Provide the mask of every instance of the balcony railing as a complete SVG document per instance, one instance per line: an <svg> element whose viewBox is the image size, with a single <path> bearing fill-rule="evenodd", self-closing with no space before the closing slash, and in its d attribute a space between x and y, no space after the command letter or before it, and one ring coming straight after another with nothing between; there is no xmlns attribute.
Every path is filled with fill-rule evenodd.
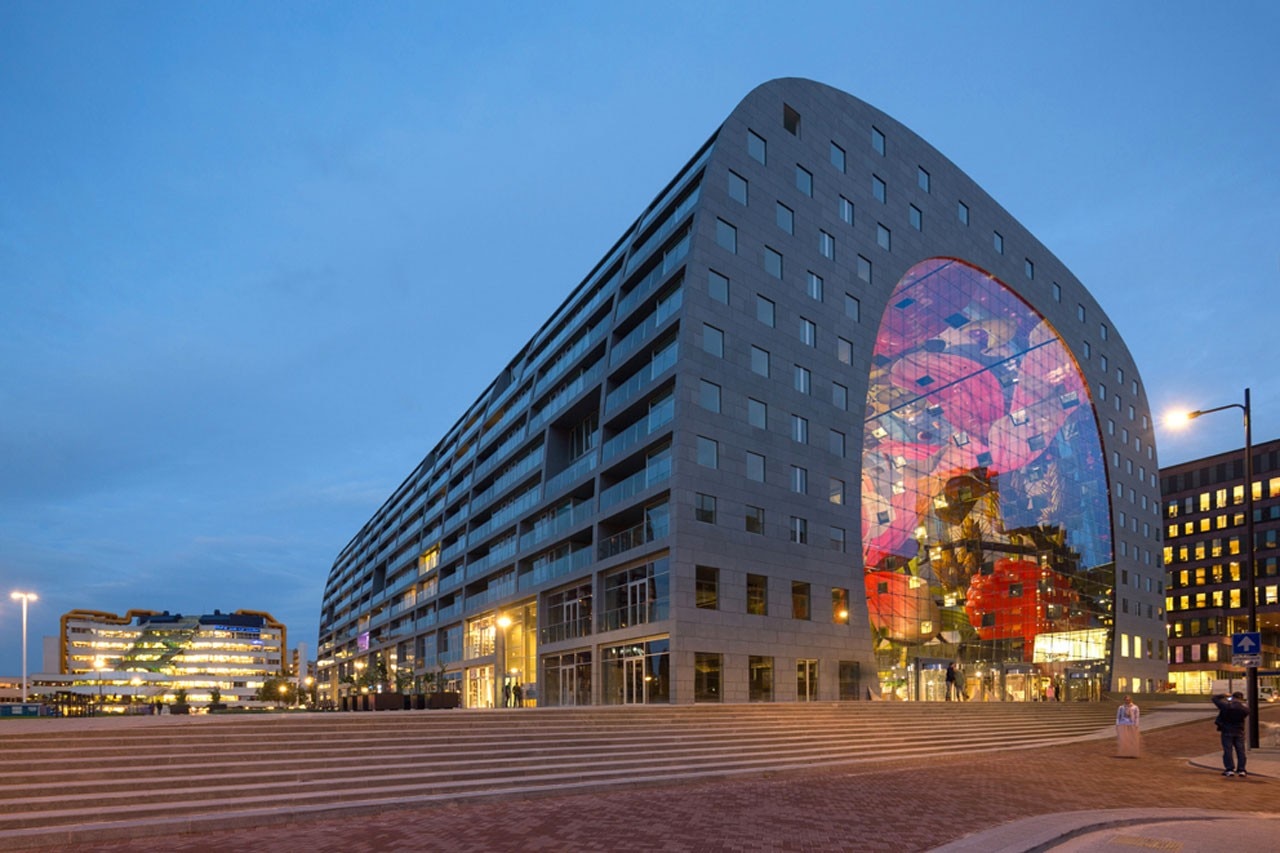
<svg viewBox="0 0 1280 853"><path fill-rule="evenodd" d="M666 461L649 469L643 470L602 491L599 498L599 509L602 511L632 497L649 488L668 479L670 475L670 460Z"/></svg>

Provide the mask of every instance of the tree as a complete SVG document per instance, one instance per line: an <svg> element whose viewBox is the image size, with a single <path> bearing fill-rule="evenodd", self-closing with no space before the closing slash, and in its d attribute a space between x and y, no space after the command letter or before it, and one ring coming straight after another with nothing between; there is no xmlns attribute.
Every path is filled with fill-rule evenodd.
<svg viewBox="0 0 1280 853"><path fill-rule="evenodd" d="M294 704L297 699L297 688L293 682L282 676L274 676L266 680L257 692L256 697L260 701L272 703Z"/></svg>

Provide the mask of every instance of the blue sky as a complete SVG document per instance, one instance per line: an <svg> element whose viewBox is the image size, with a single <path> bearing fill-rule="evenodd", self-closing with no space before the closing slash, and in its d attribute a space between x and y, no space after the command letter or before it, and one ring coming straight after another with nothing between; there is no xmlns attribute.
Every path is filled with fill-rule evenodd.
<svg viewBox="0 0 1280 853"><path fill-rule="evenodd" d="M0 593L32 588L30 668L40 669L39 641L68 609L270 610L314 650L323 581L335 555L742 97L770 77L807 76L855 94L905 123L958 164L1057 254L1097 297L1134 354L1156 411L1236 402L1252 386L1256 440L1280 437L1280 384L1271 352L1280 280L1280 64L1274 46L1280 6L1269 3L629 3L6 3L0 6ZM1240 446L1240 420L1224 412L1183 434L1157 433L1165 465ZM19 672L19 607L4 594L0 606L0 674Z"/></svg>

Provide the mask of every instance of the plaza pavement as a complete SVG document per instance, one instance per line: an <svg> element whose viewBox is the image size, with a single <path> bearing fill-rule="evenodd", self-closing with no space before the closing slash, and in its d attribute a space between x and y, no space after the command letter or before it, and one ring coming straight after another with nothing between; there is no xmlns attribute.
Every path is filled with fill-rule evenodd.
<svg viewBox="0 0 1280 853"><path fill-rule="evenodd" d="M309 819L303 815L272 825L76 845L82 851L305 851L309 853L384 851L739 851L807 850L976 852L1177 850L1183 853L1280 850L1280 748L1270 747L1251 752L1248 779L1223 779L1211 705L1144 708L1144 751L1140 759L1116 759L1112 740L1102 738L1013 751L891 760L866 765L667 784L576 794L556 794ZM1280 722L1280 708L1264 708L1262 720Z"/></svg>

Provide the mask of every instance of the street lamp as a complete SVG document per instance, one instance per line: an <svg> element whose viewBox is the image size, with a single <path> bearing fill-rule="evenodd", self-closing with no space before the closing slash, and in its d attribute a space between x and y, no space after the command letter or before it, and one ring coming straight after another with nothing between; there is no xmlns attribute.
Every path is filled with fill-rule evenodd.
<svg viewBox="0 0 1280 853"><path fill-rule="evenodd" d="M279 691L281 707L283 708L285 705L288 688L287 684L283 682L279 684L278 691Z"/></svg>
<svg viewBox="0 0 1280 853"><path fill-rule="evenodd" d="M1254 534L1253 462L1252 453L1250 388L1244 388L1243 404L1234 403L1172 416L1166 420L1172 426L1208 414L1238 407L1242 412L1245 438L1244 455L1245 529L1245 565L1244 580L1248 604L1248 631L1255 634L1258 630L1255 579ZM1258 670L1256 665L1246 666L1247 703L1250 711L1248 721L1249 748L1256 749L1259 744L1259 718Z"/></svg>
<svg viewBox="0 0 1280 853"><path fill-rule="evenodd" d="M22 702L26 703L28 696L28 684L27 665L28 651L27 642L28 608L29 602L38 600L37 595L29 592L13 591L11 595L11 600L21 600L22 620Z"/></svg>

